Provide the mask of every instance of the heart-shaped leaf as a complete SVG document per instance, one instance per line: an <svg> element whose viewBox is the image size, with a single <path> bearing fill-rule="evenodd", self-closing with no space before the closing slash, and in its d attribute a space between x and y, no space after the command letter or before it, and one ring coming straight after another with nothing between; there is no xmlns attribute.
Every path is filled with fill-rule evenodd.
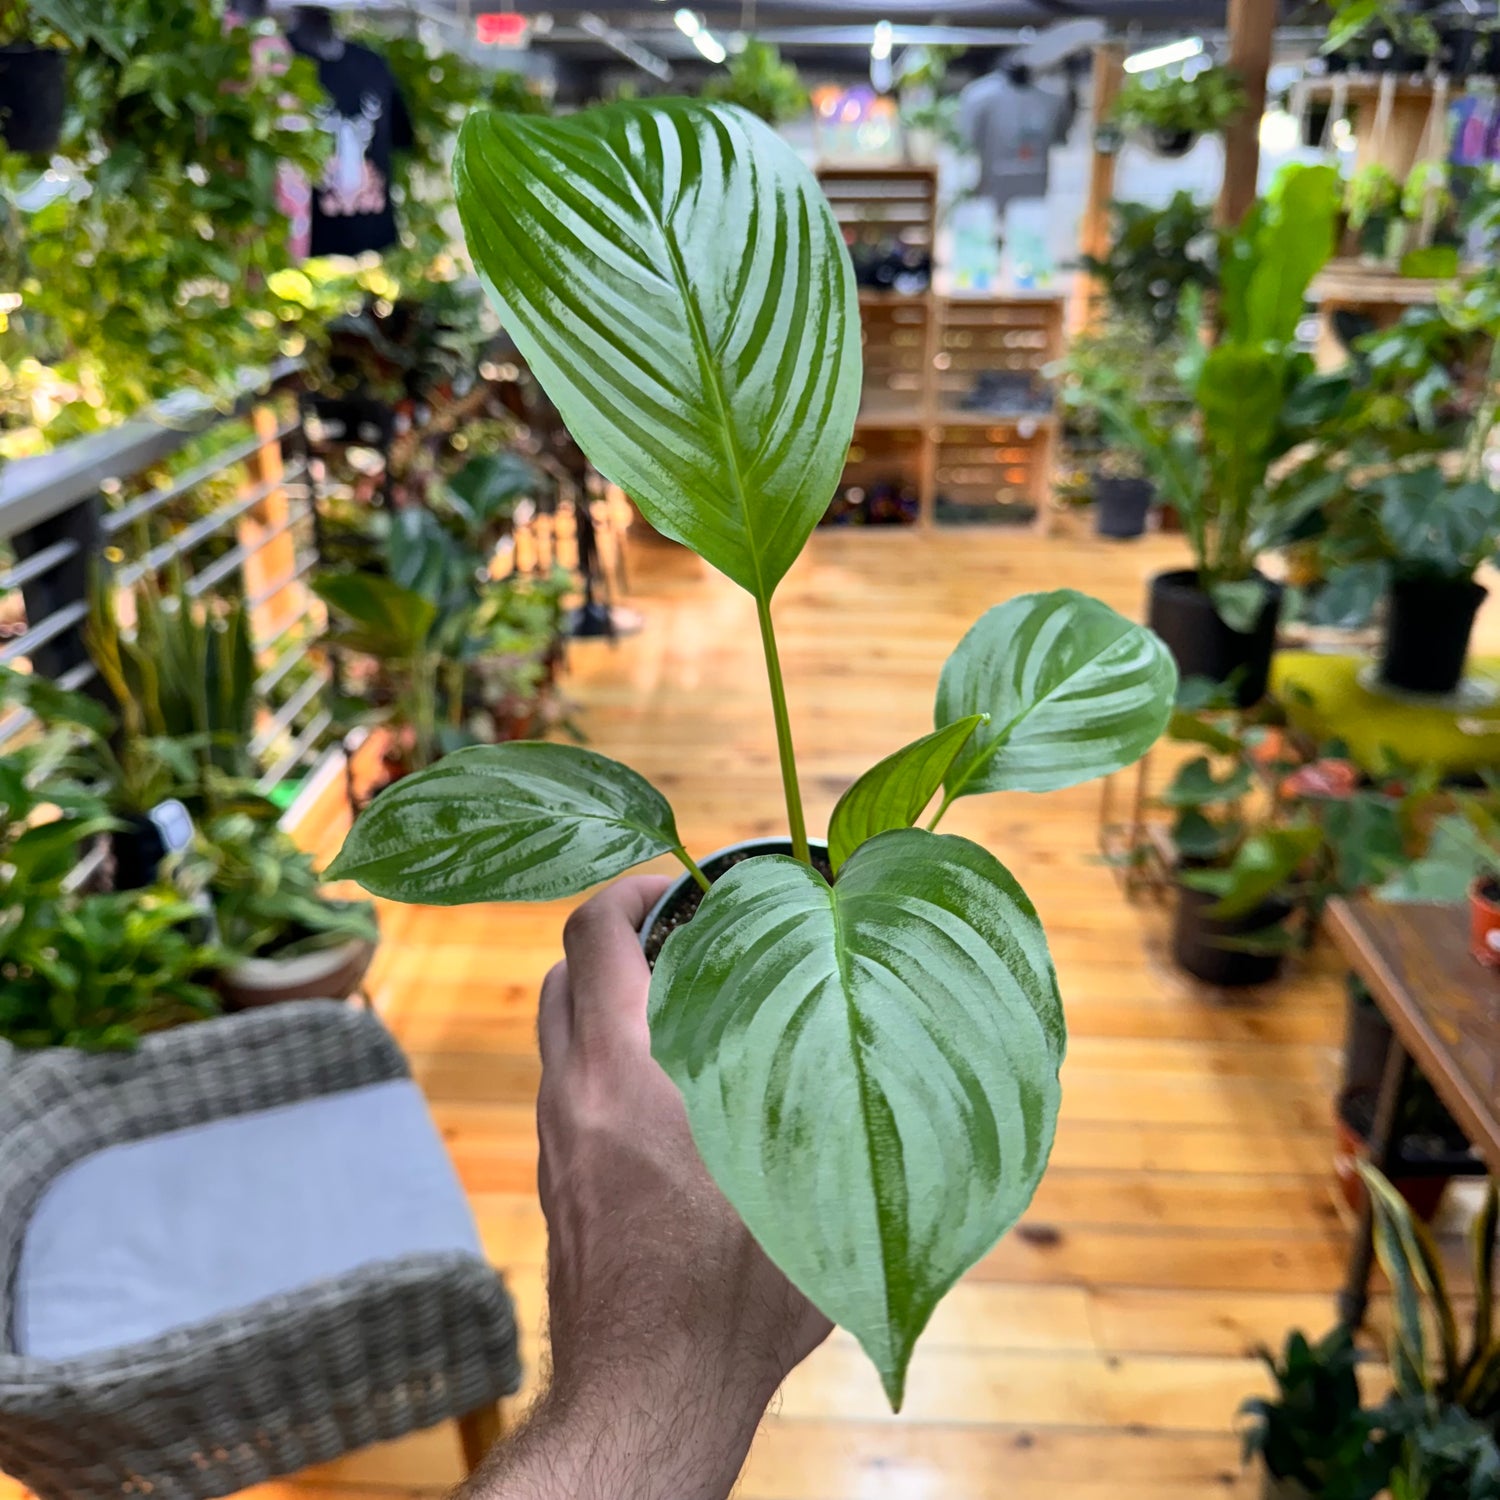
<svg viewBox="0 0 1500 1500"><path fill-rule="evenodd" d="M577 893L655 855L681 847L672 811L660 793L627 766L570 744L519 741L460 749L429 769L406 776L378 797L356 822L325 878L351 878L376 895L417 904L446 905L493 901L547 900Z"/></svg>
<svg viewBox="0 0 1500 1500"><path fill-rule="evenodd" d="M1176 667L1160 638L1096 600L1072 590L1019 596L986 612L967 633L942 669L935 718L940 727L974 714L987 714L990 722L976 730L946 777L947 798L1004 790L1045 791L1073 785L1117 771L1139 759L1161 734L1170 718L1177 681Z"/></svg>
<svg viewBox="0 0 1500 1500"><path fill-rule="evenodd" d="M511 336L591 463L633 497L654 527L686 544L760 600L767 600L827 508L845 461L861 392L860 333L853 270L831 211L810 171L769 128L742 111L679 100L609 105L556 120L485 111L471 115L461 131L454 169L460 213L472 258Z"/></svg>
<svg viewBox="0 0 1500 1500"><path fill-rule="evenodd" d="M653 974L649 1003L654 1053L684 1095L695 1141L712 1175L770 1257L824 1313L854 1333L876 1364L893 1407L900 1407L910 1351L939 1299L1023 1212L1042 1174L1054 1132L1065 1034L1055 974L1036 912L1011 875L988 852L963 839L909 829L880 834L849 857L832 888L809 866L778 855L745 861L716 882L694 918L668 938Z"/></svg>
<svg viewBox="0 0 1500 1500"><path fill-rule="evenodd" d="M862 843L882 832L912 826L942 785L945 775L983 716L974 715L929 734L880 761L849 787L837 802L830 820L828 842L829 854L835 873Z"/></svg>

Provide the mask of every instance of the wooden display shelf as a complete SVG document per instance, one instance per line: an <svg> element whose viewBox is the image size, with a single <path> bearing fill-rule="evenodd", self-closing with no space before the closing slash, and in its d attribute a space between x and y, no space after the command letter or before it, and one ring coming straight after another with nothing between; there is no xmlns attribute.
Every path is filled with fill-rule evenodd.
<svg viewBox="0 0 1500 1500"><path fill-rule="evenodd" d="M1365 73L1345 73L1303 79L1302 86L1308 98L1321 99L1342 96L1353 104L1379 99L1385 92L1399 100L1418 100L1430 103L1441 90L1451 97L1459 92L1451 79Z"/></svg>
<svg viewBox="0 0 1500 1500"><path fill-rule="evenodd" d="M817 177L846 239L852 242L865 237L892 237L905 246L931 250L935 239L937 191L937 168L929 166L831 166L818 169Z"/></svg>
<svg viewBox="0 0 1500 1500"><path fill-rule="evenodd" d="M1323 305L1366 307L1394 306L1399 307L1431 305L1436 301L1439 293L1455 284L1454 279L1405 277L1386 268L1364 266L1355 261L1336 260L1328 263L1315 279L1310 290L1311 299Z"/></svg>

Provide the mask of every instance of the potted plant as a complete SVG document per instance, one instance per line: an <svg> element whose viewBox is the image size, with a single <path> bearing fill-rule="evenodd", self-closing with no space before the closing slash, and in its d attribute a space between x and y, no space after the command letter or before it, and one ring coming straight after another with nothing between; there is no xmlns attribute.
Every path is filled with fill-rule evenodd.
<svg viewBox="0 0 1500 1500"><path fill-rule="evenodd" d="M1333 18L1321 50L1326 55L1350 54L1381 72L1409 73L1422 71L1442 47L1438 29L1422 5L1411 0L1330 0Z"/></svg>
<svg viewBox="0 0 1500 1500"><path fill-rule="evenodd" d="M1391 258L1391 232L1397 222L1402 199L1402 185L1389 168L1378 162L1370 162L1356 171L1349 180L1344 194L1344 210L1348 226L1354 236L1361 255L1370 260L1383 262Z"/></svg>
<svg viewBox="0 0 1500 1500"><path fill-rule="evenodd" d="M56 23L57 13L70 8L53 0L0 0L0 139L11 152L45 155L59 144L65 114L67 81L67 58L62 44L67 39Z"/></svg>
<svg viewBox="0 0 1500 1500"><path fill-rule="evenodd" d="M296 999L345 999L358 988L374 955L379 932L371 902L327 899L312 861L276 823L233 812L210 820L188 848L168 858L162 876L190 899L206 898L213 911L219 944L227 956L213 982L227 1010L239 1010Z"/></svg>
<svg viewBox="0 0 1500 1500"><path fill-rule="evenodd" d="M463 750L388 789L362 814L329 873L395 898L441 904L564 897L659 854L674 854L687 872L666 900L649 1004L654 1054L682 1092L703 1161L769 1255L813 1302L859 1337L898 1407L911 1349L937 1300L1018 1216L1040 1177L1055 1119L1064 1020L1034 908L1002 865L978 845L934 830L955 799L990 790L1047 790L1093 778L1139 757L1166 723L1175 675L1160 642L1097 602L1066 590L1014 599L989 611L958 646L939 680L935 731L885 759L841 797L824 847L808 838L771 598L828 506L841 472L860 398L859 324L854 273L835 220L812 175L786 144L746 112L689 101L615 104L551 122L480 113L465 123L454 167L468 244L523 355L596 468L628 493L657 529L696 551L754 597L763 641L790 838L693 859L661 794L626 767L575 745L522 742ZM737 1018L732 1031L702 1024L707 1011ZM914 824L941 790L925 828Z"/></svg>
<svg viewBox="0 0 1500 1500"><path fill-rule="evenodd" d="M1183 156L1201 133L1217 133L1244 111L1247 103L1244 85L1236 73L1225 67L1211 65L1195 73L1134 75L1126 80L1116 100L1112 118L1121 128L1145 130L1160 155Z"/></svg>
<svg viewBox="0 0 1500 1500"><path fill-rule="evenodd" d="M1304 814L1290 818L1255 805L1257 762L1277 741L1267 730L1220 714L1201 715L1180 711L1171 719L1170 738L1203 746L1204 753L1185 760L1159 798L1175 814L1170 834L1177 894L1170 948L1177 966L1203 982L1232 988L1265 983L1277 977L1291 941L1286 925L1302 892L1303 872L1322 842L1316 825Z"/></svg>
<svg viewBox="0 0 1500 1500"><path fill-rule="evenodd" d="M1298 465L1276 467L1348 399L1349 381L1344 375L1320 376L1295 341L1308 285L1332 252L1338 180L1331 167L1284 168L1270 192L1223 241L1220 263L1219 337L1208 344L1197 297L1183 299L1183 394L1191 404L1191 418L1163 428L1136 394L1106 394L1098 400L1100 416L1112 438L1139 451L1164 500L1175 508L1194 554L1194 567L1157 575L1151 582L1148 620L1173 652L1183 676L1233 683L1237 702L1248 707L1264 696L1282 591L1256 570L1257 557L1289 534L1334 485L1325 475L1309 483Z"/></svg>
<svg viewBox="0 0 1500 1500"><path fill-rule="evenodd" d="M794 65L783 60L775 45L750 37L723 72L712 74L703 87L702 98L715 102L742 107L772 127L780 126L803 115L809 108L809 96Z"/></svg>
<svg viewBox="0 0 1500 1500"><path fill-rule="evenodd" d="M1500 967L1500 822L1491 808L1476 798L1465 798L1460 809L1445 816L1434 825L1426 853L1380 888L1377 896L1384 901L1456 903L1467 902L1470 913L1470 952L1476 961L1488 967Z"/></svg>
<svg viewBox="0 0 1500 1500"><path fill-rule="evenodd" d="M1260 1458L1262 1465L1262 1494L1266 1500L1372 1500L1385 1488L1399 1449L1399 1440L1384 1428L1384 1414L1363 1409L1357 1371L1360 1359L1351 1331L1340 1325L1314 1345L1299 1331L1290 1332L1279 1362L1267 1349L1259 1351L1277 1386L1276 1398L1253 1397L1243 1403L1240 1413L1253 1419L1244 1430L1244 1461Z"/></svg>

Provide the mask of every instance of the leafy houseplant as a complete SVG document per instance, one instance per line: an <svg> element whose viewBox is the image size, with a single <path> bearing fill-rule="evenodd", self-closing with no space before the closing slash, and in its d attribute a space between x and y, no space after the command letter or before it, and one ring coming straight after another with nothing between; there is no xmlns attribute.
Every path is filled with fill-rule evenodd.
<svg viewBox="0 0 1500 1500"><path fill-rule="evenodd" d="M1349 226L1356 236L1362 253L1377 260L1387 260L1390 247L1390 232L1397 219L1402 200L1402 185L1389 168L1378 162L1370 162L1353 174L1346 189L1344 206Z"/></svg>
<svg viewBox="0 0 1500 1500"><path fill-rule="evenodd" d="M1387 1484L1400 1443L1384 1426L1381 1413L1364 1411L1357 1377L1358 1353L1349 1329L1337 1327L1314 1345L1299 1330L1289 1333L1280 1362L1264 1349L1261 1355L1276 1381L1277 1395L1274 1400L1258 1397L1247 1400L1240 1411L1253 1418L1244 1433L1245 1459L1260 1457L1272 1482L1265 1492L1277 1500L1317 1497L1321 1500L1372 1500Z"/></svg>
<svg viewBox="0 0 1500 1500"><path fill-rule="evenodd" d="M221 946L234 956L219 973L216 983L231 1008L296 998L347 998L363 977L379 934L371 903L333 901L324 897L312 860L275 823L232 812L211 820L184 852L168 857L162 875L186 895L211 900Z"/></svg>
<svg viewBox="0 0 1500 1500"><path fill-rule="evenodd" d="M1218 133L1247 107L1243 83L1231 69L1213 65L1192 74L1162 75L1140 74L1127 79L1116 100L1112 118L1122 127L1147 130L1160 153L1180 156L1200 133Z"/></svg>
<svg viewBox="0 0 1500 1500"><path fill-rule="evenodd" d="M1425 853L1378 890L1379 899L1396 902L1468 903L1470 912L1470 951L1475 960L1488 967L1500 967L1500 823L1491 807L1472 797L1458 810L1437 821Z"/></svg>
<svg viewBox="0 0 1500 1500"><path fill-rule="evenodd" d="M1438 53L1441 39L1432 19L1423 13L1423 7L1408 0L1330 0L1334 16L1321 49L1324 54L1356 52L1372 61L1381 71L1420 71L1425 61Z"/></svg>
<svg viewBox="0 0 1500 1500"><path fill-rule="evenodd" d="M1195 556L1193 569L1159 575L1151 582L1150 624L1169 644L1184 675L1235 681L1239 704L1247 707L1264 695L1280 592L1255 570L1257 555L1283 538L1322 498L1318 488L1272 469L1348 398L1347 378L1319 375L1295 341L1308 284L1332 253L1339 180L1331 167L1284 168L1267 198L1258 201L1235 231L1223 238L1220 260L1219 338L1206 343L1197 298L1184 299L1183 328L1187 351L1179 366L1193 416L1164 429L1139 397L1127 392L1098 401L1101 419L1114 439L1139 451L1164 500L1176 508Z"/></svg>
<svg viewBox="0 0 1500 1500"><path fill-rule="evenodd" d="M454 173L468 244L516 343L594 466L628 492L655 528L693 549L754 597L762 636L791 837L780 854L745 851L715 883L684 848L667 801L630 769L579 747L529 742L466 749L389 789L361 816L329 874L397 899L434 903L557 899L664 852L677 856L700 906L663 942L650 985L652 1051L682 1092L704 1162L770 1256L822 1310L857 1334L898 1406L912 1346L939 1298L1021 1213L1042 1172L1054 1127L1064 1031L1055 977L1035 911L1006 868L976 844L932 831L955 798L991 790L1045 790L1084 781L1136 760L1162 730L1175 684L1160 643L1101 604L1069 591L1018 598L987 613L959 645L939 681L935 729L856 781L834 811L820 873L806 826L770 601L828 505L841 471L860 397L859 323L853 272L834 219L810 172L768 128L742 111L674 101L616 104L552 122L480 113L462 131ZM940 788L944 796L924 829L913 825Z"/></svg>
<svg viewBox="0 0 1500 1500"><path fill-rule="evenodd" d="M711 76L703 88L702 97L716 103L739 106L773 127L797 118L808 110L809 96L794 65L784 61L775 45L751 37L722 73Z"/></svg>

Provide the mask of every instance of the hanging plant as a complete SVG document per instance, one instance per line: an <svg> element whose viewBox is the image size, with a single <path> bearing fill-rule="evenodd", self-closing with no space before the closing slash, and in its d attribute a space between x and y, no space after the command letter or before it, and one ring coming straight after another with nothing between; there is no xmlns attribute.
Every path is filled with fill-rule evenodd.
<svg viewBox="0 0 1500 1500"><path fill-rule="evenodd" d="M1118 126L1147 133L1158 151L1167 155L1182 155L1200 134L1220 132L1246 109L1248 100L1240 77L1227 67L1211 66L1191 75L1143 75L1127 80L1118 97L1111 118Z"/></svg>
<svg viewBox="0 0 1500 1500"><path fill-rule="evenodd" d="M738 105L773 127L795 118L807 111L809 98L795 66L782 60L779 50L773 45L751 37L740 53L732 59L724 73L712 76L702 89L702 97L716 102Z"/></svg>

